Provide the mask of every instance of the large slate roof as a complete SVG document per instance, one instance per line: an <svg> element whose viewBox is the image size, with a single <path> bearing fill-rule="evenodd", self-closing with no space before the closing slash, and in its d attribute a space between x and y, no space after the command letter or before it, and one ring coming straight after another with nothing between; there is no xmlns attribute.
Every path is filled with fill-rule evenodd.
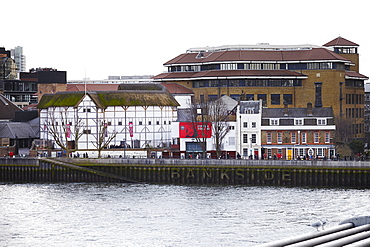
<svg viewBox="0 0 370 247"><path fill-rule="evenodd" d="M308 113L308 108L287 108L287 114L285 111L286 108L263 108L262 114L262 118L305 118L312 117L310 118L325 117L334 117L333 113L333 109L330 107L313 107L312 110L312 115Z"/></svg>
<svg viewBox="0 0 370 247"><path fill-rule="evenodd" d="M26 122L13 122L3 121L5 122L0 122L0 138L20 139L37 138L38 138L38 134L35 131L35 126L31 126L30 123Z"/></svg>

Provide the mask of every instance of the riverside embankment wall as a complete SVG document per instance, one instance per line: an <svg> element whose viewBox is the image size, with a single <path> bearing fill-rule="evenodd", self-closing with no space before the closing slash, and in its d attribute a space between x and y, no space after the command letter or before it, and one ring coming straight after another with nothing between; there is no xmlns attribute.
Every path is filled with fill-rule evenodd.
<svg viewBox="0 0 370 247"><path fill-rule="evenodd" d="M202 160L155 159L65 159L0 159L0 182L119 182L132 181L145 183L168 184L229 185L256 185L279 186L304 186L327 187L347 187L370 188L370 162L364 161L294 161L270 160ZM61 162L77 165L77 169L54 162Z"/></svg>

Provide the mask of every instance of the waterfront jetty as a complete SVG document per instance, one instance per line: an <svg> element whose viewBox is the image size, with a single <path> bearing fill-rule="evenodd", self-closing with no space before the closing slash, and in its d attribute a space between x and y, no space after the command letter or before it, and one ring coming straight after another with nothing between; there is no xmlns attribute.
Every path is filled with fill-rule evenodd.
<svg viewBox="0 0 370 247"><path fill-rule="evenodd" d="M327 187L345 187L370 188L370 162L364 161L322 161L318 160L308 161L262 160L230 160L196 159L192 160L178 159L126 159L122 158L110 159L91 159L83 158L79 159L67 158L0 158L0 182L110 182L169 184L210 185L239 185L262 186L304 186Z"/></svg>

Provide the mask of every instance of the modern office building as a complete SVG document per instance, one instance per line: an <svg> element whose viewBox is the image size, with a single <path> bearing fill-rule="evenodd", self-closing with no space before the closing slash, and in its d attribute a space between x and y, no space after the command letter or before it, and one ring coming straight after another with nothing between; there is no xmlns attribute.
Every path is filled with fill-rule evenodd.
<svg viewBox="0 0 370 247"><path fill-rule="evenodd" d="M7 80L17 79L17 74L15 61L11 58L11 51L7 50L4 49L6 48L0 47L0 81Z"/></svg>
<svg viewBox="0 0 370 247"><path fill-rule="evenodd" d="M31 104L37 104L42 95L46 93L55 93L61 91L66 91L67 86L66 79L66 71L58 71L55 69L43 69L32 69L28 72L20 72L20 79L7 79L2 81L3 95L8 99L13 102L17 105L22 108L30 105Z"/></svg>
<svg viewBox="0 0 370 247"><path fill-rule="evenodd" d="M165 83L177 83L193 90L196 98L200 101L217 99L223 95L227 95L237 100L262 100L263 107L274 108L281 108L285 103L290 108L305 108L308 102L312 102L314 108L327 107L332 107L335 117L344 129L351 129L351 138L357 138L364 137L365 130L364 125L364 81L369 78L359 73L359 55L358 51L359 45L343 38L339 37L322 46L306 45L283 45L279 46L266 44L252 45L241 45L214 47L192 48L165 63L168 72L153 76L154 81Z"/></svg>
<svg viewBox="0 0 370 247"><path fill-rule="evenodd" d="M16 64L18 74L20 72L25 72L26 70L26 57L23 53L23 47L19 46L17 46L13 49L11 49L11 56L14 60Z"/></svg>

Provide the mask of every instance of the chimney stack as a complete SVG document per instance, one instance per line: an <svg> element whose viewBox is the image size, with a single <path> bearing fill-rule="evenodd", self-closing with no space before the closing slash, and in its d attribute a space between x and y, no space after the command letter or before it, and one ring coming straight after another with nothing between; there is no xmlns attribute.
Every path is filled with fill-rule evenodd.
<svg viewBox="0 0 370 247"><path fill-rule="evenodd" d="M313 116L312 105L311 101L310 103L309 101L307 104L307 116Z"/></svg>
<svg viewBox="0 0 370 247"><path fill-rule="evenodd" d="M288 104L284 103L283 115L286 116L288 116Z"/></svg>

